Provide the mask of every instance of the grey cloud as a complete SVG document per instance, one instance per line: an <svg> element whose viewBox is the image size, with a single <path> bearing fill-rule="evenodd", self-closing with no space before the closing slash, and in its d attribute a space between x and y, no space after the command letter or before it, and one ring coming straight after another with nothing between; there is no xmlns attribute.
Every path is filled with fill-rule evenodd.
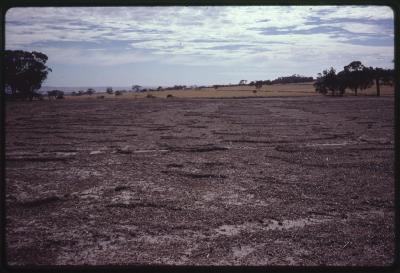
<svg viewBox="0 0 400 273"><path fill-rule="evenodd" d="M258 20L257 23L269 22L272 20L266 19L262 20Z"/></svg>
<svg viewBox="0 0 400 273"><path fill-rule="evenodd" d="M242 49L246 47L248 47L249 46L239 45L225 45L221 46L216 46L204 48L204 49L211 50L227 50L231 51L234 50L238 50Z"/></svg>
<svg viewBox="0 0 400 273"><path fill-rule="evenodd" d="M357 45L377 46L384 46L382 47L394 46L394 41L392 38L382 37L368 37L366 38L354 38L348 39L344 42L347 43Z"/></svg>
<svg viewBox="0 0 400 273"><path fill-rule="evenodd" d="M189 42L208 43L222 43L233 42L237 42L237 40L233 40L219 39L191 39L193 40L189 40Z"/></svg>

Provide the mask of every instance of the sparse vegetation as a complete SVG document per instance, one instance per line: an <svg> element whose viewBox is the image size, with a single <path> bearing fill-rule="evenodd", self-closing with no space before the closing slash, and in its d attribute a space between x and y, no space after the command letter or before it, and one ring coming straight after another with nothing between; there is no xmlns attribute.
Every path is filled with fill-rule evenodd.
<svg viewBox="0 0 400 273"><path fill-rule="evenodd" d="M50 100L54 97L56 99L64 99L64 92L60 90L52 90L47 92L49 100Z"/></svg>

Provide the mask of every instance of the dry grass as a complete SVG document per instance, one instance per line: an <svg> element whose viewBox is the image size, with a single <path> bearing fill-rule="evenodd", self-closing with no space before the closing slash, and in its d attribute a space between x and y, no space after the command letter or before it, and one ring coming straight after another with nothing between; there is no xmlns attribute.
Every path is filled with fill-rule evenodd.
<svg viewBox="0 0 400 273"><path fill-rule="evenodd" d="M283 84L265 85L256 92L253 91L257 89L253 86L236 86L220 87L217 89L211 88L176 90L155 91L143 92L130 92L124 93L120 96L115 96L114 94L98 93L91 96L87 95L79 96L66 96L67 99L77 99L90 98L94 99L101 94L104 98L127 99L135 99L144 98L152 96L156 98L167 98L168 95L171 95L175 98L229 98L252 97L268 97L291 96L320 96L320 94L316 93L312 83L297 83L295 84ZM394 87L390 86L381 86L381 96L392 96L394 93ZM375 85L368 89L359 92L360 97L366 95L371 96L376 95L376 88ZM346 96L353 96L354 92L346 89Z"/></svg>

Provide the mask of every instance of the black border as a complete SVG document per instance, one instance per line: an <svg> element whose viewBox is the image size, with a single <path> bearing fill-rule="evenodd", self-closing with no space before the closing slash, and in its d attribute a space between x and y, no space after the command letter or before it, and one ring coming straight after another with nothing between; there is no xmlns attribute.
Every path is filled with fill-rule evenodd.
<svg viewBox="0 0 400 273"><path fill-rule="evenodd" d="M1 19L0 23L1 39L1 63L0 94L0 173L1 177L0 190L0 272L100 272L205 272L296 272L400 272L399 260L400 254L400 212L399 208L400 192L399 178L400 174L400 97L399 84L400 68L398 63L400 59L399 45L400 29L399 15L400 11L400 1L394 0L301 0L191 0L122 0L118 1L106 0L3 0L0 4ZM5 18L7 10L14 7L75 7L98 6L108 7L129 6L252 6L255 5L294 5L298 6L309 5L323 6L328 5L368 5L389 6L394 12L394 52L395 85L394 116L395 127L394 136L394 156L395 222L395 251L394 264L387 266L261 266L166 266L162 265L96 266L8 266L6 256L5 230L6 216L5 189L5 109L4 84L3 55L5 48Z"/></svg>

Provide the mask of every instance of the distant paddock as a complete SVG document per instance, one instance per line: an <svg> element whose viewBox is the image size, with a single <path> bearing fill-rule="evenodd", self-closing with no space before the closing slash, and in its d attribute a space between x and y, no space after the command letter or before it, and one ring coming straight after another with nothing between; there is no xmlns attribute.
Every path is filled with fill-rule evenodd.
<svg viewBox="0 0 400 273"><path fill-rule="evenodd" d="M78 96L66 95L67 99L85 99L90 98L95 99L100 95L105 97L103 98L130 99L135 99L146 98L149 94L157 98L165 98L169 95L171 95L175 98L229 98L252 97L261 97L302 96L321 96L321 94L316 93L312 83L297 83L295 84L283 84L265 85L258 89L253 86L238 86L238 85L215 88L190 89L182 90L167 90L159 91L137 92L126 92L119 96L114 95L101 92L96 93L93 95L84 95ZM394 86L381 86L381 96L394 96ZM373 86L365 90L359 91L359 96L376 96L376 88L374 84ZM354 96L354 92L350 90L346 90L345 96Z"/></svg>

